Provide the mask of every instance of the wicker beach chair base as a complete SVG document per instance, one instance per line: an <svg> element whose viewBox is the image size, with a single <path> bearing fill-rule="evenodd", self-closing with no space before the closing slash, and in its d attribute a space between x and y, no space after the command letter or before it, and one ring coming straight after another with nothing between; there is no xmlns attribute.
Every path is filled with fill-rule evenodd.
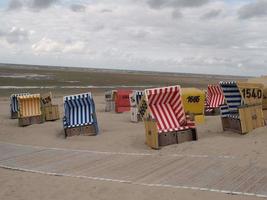
<svg viewBox="0 0 267 200"><path fill-rule="evenodd" d="M222 122L223 130L227 130L235 132L242 134L245 134L257 128L262 127L263 127L265 123L264 120L264 115L262 111L262 106L260 105L255 105L251 106L243 106L238 109L239 113L235 115L231 115L228 117L223 117L221 118Z"/></svg>
<svg viewBox="0 0 267 200"><path fill-rule="evenodd" d="M205 116L215 116L220 115L220 108L213 108L211 109L206 109L205 112Z"/></svg>
<svg viewBox="0 0 267 200"><path fill-rule="evenodd" d="M18 117L18 112L15 112L11 111L11 119L17 119Z"/></svg>
<svg viewBox="0 0 267 200"><path fill-rule="evenodd" d="M146 119L144 120L146 132L146 144L153 149L159 149L164 146L175 144L179 144L184 142L197 140L198 138L196 129L192 128L187 130L175 131L160 133L158 133L157 125L156 124L155 120L151 119Z"/></svg>
<svg viewBox="0 0 267 200"><path fill-rule="evenodd" d="M82 126L70 128L66 128L65 131L65 137L75 136L76 135L93 136L97 135L95 126L93 125L85 125L87 126Z"/></svg>
<svg viewBox="0 0 267 200"><path fill-rule="evenodd" d="M28 117L18 118L19 127L20 126L26 126L34 124L38 124L43 123L42 116L40 115L36 116L34 116Z"/></svg>

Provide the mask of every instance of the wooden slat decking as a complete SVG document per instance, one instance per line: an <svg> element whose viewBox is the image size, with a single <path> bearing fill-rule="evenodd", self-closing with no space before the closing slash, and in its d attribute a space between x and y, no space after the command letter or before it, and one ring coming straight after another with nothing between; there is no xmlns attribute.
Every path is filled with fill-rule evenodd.
<svg viewBox="0 0 267 200"><path fill-rule="evenodd" d="M240 158L229 157L203 156L177 155L143 154L127 154L110 152L98 152L49 148L19 145L14 144L0 143L0 167L53 175L57 175L108 181L121 182L150 186L194 189L236 194L245 195L252 195L262 197L267 197L267 168L255 166L247 161Z"/></svg>

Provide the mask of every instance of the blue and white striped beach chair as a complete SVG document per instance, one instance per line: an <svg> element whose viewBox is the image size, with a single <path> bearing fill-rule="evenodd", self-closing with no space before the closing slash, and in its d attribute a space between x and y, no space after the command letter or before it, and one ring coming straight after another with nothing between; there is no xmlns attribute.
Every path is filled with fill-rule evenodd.
<svg viewBox="0 0 267 200"><path fill-rule="evenodd" d="M137 122L141 120L141 118L138 108L139 103L141 102L141 98L143 97L144 93L144 91L138 91L134 90L129 96L130 100L131 110L130 109L131 117L131 121L133 122Z"/></svg>
<svg viewBox="0 0 267 200"><path fill-rule="evenodd" d="M229 82L221 81L220 86L223 92L225 99L225 104L220 107L223 130L229 130L244 134L256 128L260 127L264 125L263 121L262 104L261 99L262 99L262 96L256 96L262 92L257 93L258 91L262 91L261 85L259 85L252 83L241 83L233 81ZM247 95L246 90L249 90ZM257 103L257 102L261 102L261 103Z"/></svg>
<svg viewBox="0 0 267 200"><path fill-rule="evenodd" d="M221 81L220 84L222 90L225 98L225 104L220 107L221 111L221 116L222 118L226 117L235 118L239 118L238 109L243 103L242 102L242 98L238 87L236 82L234 81L229 82Z"/></svg>
<svg viewBox="0 0 267 200"><path fill-rule="evenodd" d="M12 94L10 97L10 107L11 115L11 119L17 119L18 117L19 106L17 97L20 96L29 95L29 93L19 93L17 94Z"/></svg>
<svg viewBox="0 0 267 200"><path fill-rule="evenodd" d="M65 136L78 135L82 134L83 135L94 135L98 134L99 129L98 128L95 106L91 93L84 93L82 94L72 95L64 97L64 113L63 124L65 132Z"/></svg>

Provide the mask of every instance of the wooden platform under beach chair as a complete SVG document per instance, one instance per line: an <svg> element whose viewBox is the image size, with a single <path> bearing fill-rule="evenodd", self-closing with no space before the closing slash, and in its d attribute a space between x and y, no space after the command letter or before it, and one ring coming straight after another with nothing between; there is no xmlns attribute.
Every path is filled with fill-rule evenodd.
<svg viewBox="0 0 267 200"><path fill-rule="evenodd" d="M120 113L130 111L130 103L129 96L132 92L132 90L119 89L119 91L118 89L115 95L115 111L116 113Z"/></svg>
<svg viewBox="0 0 267 200"><path fill-rule="evenodd" d="M60 119L59 112L59 106L55 104L53 104L52 99L52 93L50 92L45 94L42 94L41 98L42 100L42 107L43 117L45 121L54 121Z"/></svg>
<svg viewBox="0 0 267 200"><path fill-rule="evenodd" d="M115 110L115 97L117 90L108 90L110 91L106 91L105 94L105 112L114 112Z"/></svg>
<svg viewBox="0 0 267 200"><path fill-rule="evenodd" d="M220 113L220 107L224 102L224 98L223 93L219 85L208 85L208 87L206 95L205 115L209 116L212 115L219 115Z"/></svg>
<svg viewBox="0 0 267 200"><path fill-rule="evenodd" d="M196 124L201 124L205 122L205 117L204 113L205 109L205 92L202 90L195 88L182 88L182 99L184 108L186 115L188 115L190 116L192 120L194 120Z"/></svg>
<svg viewBox="0 0 267 200"><path fill-rule="evenodd" d="M241 134L245 134L257 128L264 126L264 121L262 108L263 90L263 84L240 82L236 82L234 81L230 82L226 82L222 81L220 83L225 99L225 104L221 106L221 118L222 122L223 130L228 130L240 133Z"/></svg>
<svg viewBox="0 0 267 200"><path fill-rule="evenodd" d="M145 123L146 139L146 144L150 147L154 149L158 149L163 146L180 143L187 141L197 140L197 133L194 121L193 121L186 117L182 101L181 95L181 91L180 86L171 86L167 87L150 89L145 90L144 99L143 97L140 106L140 112L143 117L144 125Z"/></svg>
<svg viewBox="0 0 267 200"><path fill-rule="evenodd" d="M140 102L143 95L144 95L144 91L139 91L135 90L129 95L130 101L130 106L131 106L130 110L131 116L131 122L138 122L142 120L142 119L139 112L138 106Z"/></svg>
<svg viewBox="0 0 267 200"><path fill-rule="evenodd" d="M10 97L10 109L11 119L17 119L18 117L19 106L18 101L18 96L29 95L29 93L20 93L16 94L12 94Z"/></svg>
<svg viewBox="0 0 267 200"><path fill-rule="evenodd" d="M18 101L19 107L18 118L19 126L25 126L33 124L38 124L43 122L42 118L41 105L41 98L40 94L30 94L28 95L18 96Z"/></svg>
<svg viewBox="0 0 267 200"><path fill-rule="evenodd" d="M64 104L64 114L63 123L65 135L65 137L69 136L78 135L97 135L99 130L98 127L97 119L94 101L91 93L85 93L81 94L77 94L75 95L66 96L63 98Z"/></svg>

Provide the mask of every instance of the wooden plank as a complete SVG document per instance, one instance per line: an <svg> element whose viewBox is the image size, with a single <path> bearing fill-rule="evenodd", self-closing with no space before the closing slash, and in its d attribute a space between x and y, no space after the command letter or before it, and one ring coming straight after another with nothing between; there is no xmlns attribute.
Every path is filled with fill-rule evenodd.
<svg viewBox="0 0 267 200"><path fill-rule="evenodd" d="M15 169L27 170L46 174L52 174L87 178L97 180L107 180L117 182L124 182L143 185L156 185L164 187L181 187L196 189L206 188L206 190L227 191L233 192L237 194L249 192L254 195L267 195L267 166L259 166L253 165L248 159L246 163L242 158L223 158L208 156L204 157L190 156L177 156L165 154L132 154L131 156L124 154L92 152L87 151L60 149L41 148L0 143L0 149L5 155L0 154L0 166Z"/></svg>
<svg viewBox="0 0 267 200"><path fill-rule="evenodd" d="M257 128L265 126L264 125L264 120L263 116L262 107L261 105L256 105L254 106L250 106L239 108L239 114L242 130L242 134L247 133Z"/></svg>
<svg viewBox="0 0 267 200"><path fill-rule="evenodd" d="M146 140L146 144L150 147L154 149L159 149L159 148L158 131L156 121L151 119L144 119L145 128Z"/></svg>

